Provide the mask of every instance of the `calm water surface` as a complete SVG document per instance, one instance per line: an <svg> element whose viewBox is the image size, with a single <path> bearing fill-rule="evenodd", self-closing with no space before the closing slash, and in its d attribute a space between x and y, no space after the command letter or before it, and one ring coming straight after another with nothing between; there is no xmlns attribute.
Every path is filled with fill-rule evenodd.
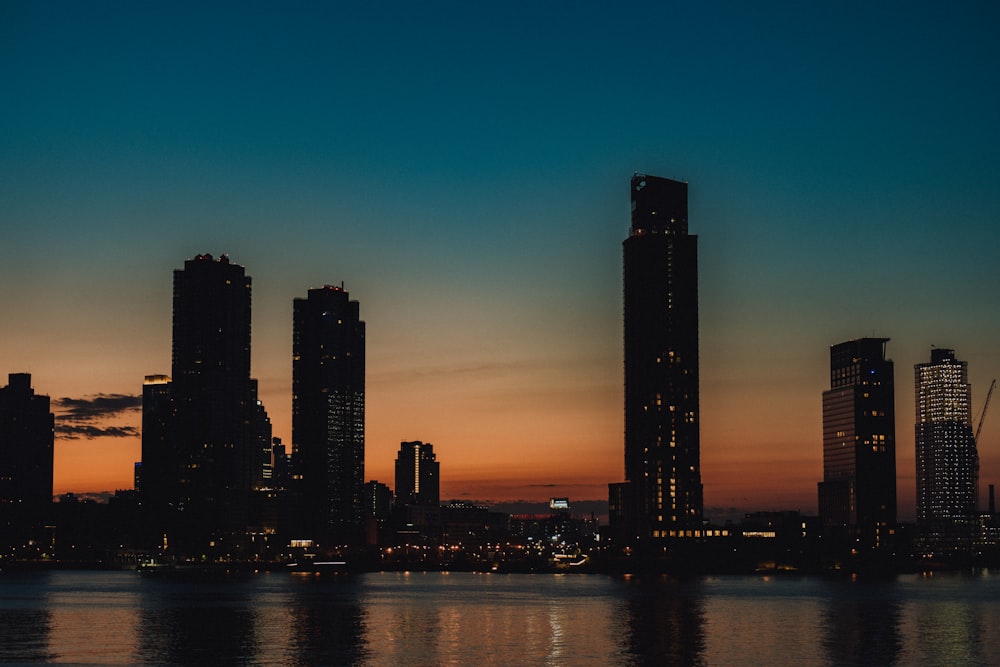
<svg viewBox="0 0 1000 667"><path fill-rule="evenodd" d="M270 572L236 578L184 579L147 577L131 572L34 572L0 574L0 662L97 664L386 665L1000 665L1000 574L903 576L889 582L831 581L817 578L709 577L682 582L665 578L638 579L592 575L512 575L453 573L374 573L341 579Z"/></svg>

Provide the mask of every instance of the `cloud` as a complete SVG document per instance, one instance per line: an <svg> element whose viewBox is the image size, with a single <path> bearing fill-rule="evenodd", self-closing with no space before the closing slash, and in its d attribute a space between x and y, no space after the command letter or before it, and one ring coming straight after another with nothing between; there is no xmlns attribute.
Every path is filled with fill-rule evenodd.
<svg viewBox="0 0 1000 667"><path fill-rule="evenodd" d="M106 417L115 416L125 412L141 410L142 400L142 395L120 394L97 394L90 397L82 398L74 398L64 397L53 400L55 407L61 410L59 418L67 421L78 422L87 422Z"/></svg>
<svg viewBox="0 0 1000 667"><path fill-rule="evenodd" d="M98 394L82 398L61 397L54 400L53 403L56 413L55 433L64 439L92 439L100 437L125 438L135 438L140 437L139 429L129 425L106 425L98 423L106 419L140 411L142 403L142 395L120 394Z"/></svg>
<svg viewBox="0 0 1000 667"><path fill-rule="evenodd" d="M57 422L55 426L54 430L61 438L73 440L82 438L89 439L100 437L127 438L140 437L140 432L138 428L131 426L110 426L104 427L89 425L61 424Z"/></svg>

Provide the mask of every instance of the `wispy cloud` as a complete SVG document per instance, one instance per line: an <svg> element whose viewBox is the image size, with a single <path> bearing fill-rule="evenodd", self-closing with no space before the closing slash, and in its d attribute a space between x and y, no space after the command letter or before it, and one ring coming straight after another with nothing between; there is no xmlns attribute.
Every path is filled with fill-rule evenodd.
<svg viewBox="0 0 1000 667"><path fill-rule="evenodd" d="M62 410L60 417L70 421L87 421L116 415L126 412L141 410L142 400L142 395L120 394L97 394L83 398L74 398L64 397L55 399L54 403L57 408Z"/></svg>
<svg viewBox="0 0 1000 667"><path fill-rule="evenodd" d="M58 421L55 426L55 431L62 439L93 439L99 437L130 438L135 437L140 437L140 432L138 428L130 426L113 426L103 427L91 425L83 425L61 424Z"/></svg>
<svg viewBox="0 0 1000 667"><path fill-rule="evenodd" d="M136 427L127 425L107 425L99 424L102 420L141 410L142 400L141 395L122 394L98 394L82 398L61 397L53 401L56 414L55 432L63 439L93 439L99 437L129 438L140 437L140 432Z"/></svg>

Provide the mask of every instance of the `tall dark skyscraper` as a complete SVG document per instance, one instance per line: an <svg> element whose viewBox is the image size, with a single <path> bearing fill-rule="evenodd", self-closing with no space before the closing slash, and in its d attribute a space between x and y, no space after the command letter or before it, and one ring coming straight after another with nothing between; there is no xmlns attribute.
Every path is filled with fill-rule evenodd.
<svg viewBox="0 0 1000 667"><path fill-rule="evenodd" d="M631 179L631 232L624 244L625 483L610 485L609 498L614 531L621 539L647 541L652 539L701 537L703 522L703 492L700 474L700 432L697 237L688 233L687 183L637 174Z"/></svg>
<svg viewBox="0 0 1000 667"><path fill-rule="evenodd" d="M847 540L859 553L885 547L896 524L895 420L894 415L894 363L885 357L887 338L861 338L832 346L830 350L830 389L822 393L824 478L819 484L819 511L826 534Z"/></svg>
<svg viewBox="0 0 1000 667"><path fill-rule="evenodd" d="M931 349L931 362L915 365L917 524L920 549L925 553L939 556L955 554L969 549L978 523L977 506L979 459L972 425L971 402L971 387L968 381L967 362L956 360L953 349Z"/></svg>
<svg viewBox="0 0 1000 667"><path fill-rule="evenodd" d="M359 302L350 300L348 292L341 288L326 286L308 291L307 298L294 299L292 440L298 502L297 518L302 532L294 537L319 540L324 543L353 544L362 541L365 514L364 497L365 339L365 323L359 319Z"/></svg>
<svg viewBox="0 0 1000 667"><path fill-rule="evenodd" d="M52 502L53 484L54 416L50 411L50 396L36 394L31 386L31 375L26 373L11 373L8 378L8 385L0 389L0 547L16 546L29 536L40 537L39 531L48 518Z"/></svg>
<svg viewBox="0 0 1000 667"><path fill-rule="evenodd" d="M161 544L165 536L172 532L173 509L176 505L180 477L178 456L171 439L171 430L173 422L173 404L170 377L166 375L147 375L143 382L141 463L138 467L140 476L138 488L142 506L144 536L149 544Z"/></svg>
<svg viewBox="0 0 1000 667"><path fill-rule="evenodd" d="M232 263L225 254L216 259L205 253L185 262L184 269L174 271L172 378L150 376L144 386L144 397L151 405L144 405L143 482L151 505L170 514L164 530L184 550L225 549L236 548L250 524L250 493L257 474L261 406L257 405L255 388L250 376L251 280L242 266Z"/></svg>
<svg viewBox="0 0 1000 667"><path fill-rule="evenodd" d="M435 456L432 444L419 441L404 442L401 443L395 464L395 496L397 505L421 505L438 506L440 502L440 465Z"/></svg>

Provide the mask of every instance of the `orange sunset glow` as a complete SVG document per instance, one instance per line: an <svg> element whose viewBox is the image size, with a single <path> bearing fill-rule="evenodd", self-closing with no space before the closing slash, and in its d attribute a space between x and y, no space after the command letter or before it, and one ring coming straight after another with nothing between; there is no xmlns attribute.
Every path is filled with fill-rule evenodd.
<svg viewBox="0 0 1000 667"><path fill-rule="evenodd" d="M402 440L432 442L441 465L441 498L544 501L550 496L604 501L624 474L623 247L630 225L629 176L638 171L688 183L690 233L698 237L701 468L706 516L769 509L817 510L817 484L822 478L822 392L829 388L829 346L863 336L886 337L894 364L899 518L914 513L913 365L927 361L931 346L951 348L968 364L974 417L979 417L989 382L1000 374L1000 315L995 292L1000 229L997 43L983 7L866 8L863 19L846 19L830 9L702 12L693 7L594 7L578 11L539 10L538 20L475 8L395 7L392 21L352 6L289 12L273 7L237 18L215 7L196 20L187 13L102 12L17 2L0 10L4 103L0 119L0 373L30 372L35 392L51 396L60 427L55 444L55 493L90 494L130 488L139 454L143 376L171 372L171 273L199 253L228 254L253 278L251 367L276 436L291 445L292 303L313 287L344 284L367 324L365 477L393 485L393 459ZM979 439L982 505L990 483L1000 483L1000 417L994 404ZM121 396L121 409L73 420L66 405L100 396Z"/></svg>

